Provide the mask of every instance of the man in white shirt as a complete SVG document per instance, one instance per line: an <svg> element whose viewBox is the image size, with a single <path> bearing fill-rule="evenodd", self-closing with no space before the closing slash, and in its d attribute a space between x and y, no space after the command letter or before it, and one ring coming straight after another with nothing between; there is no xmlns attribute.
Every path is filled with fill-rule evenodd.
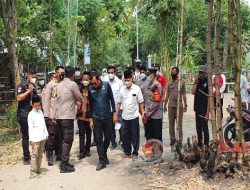
<svg viewBox="0 0 250 190"><path fill-rule="evenodd" d="M132 154L132 158L134 159L138 158L139 142L140 131L139 124L139 114L144 115L144 102L142 94L140 87L134 84L133 83L133 76L131 71L125 71L124 74L124 81L125 85L123 85L119 93L118 99L117 102L117 110L119 110L122 104L123 109L123 113L122 116L124 124L123 133L123 145L125 154L124 158L131 157L131 152ZM132 149L131 144L133 147L133 152Z"/></svg>
<svg viewBox="0 0 250 190"><path fill-rule="evenodd" d="M118 95L119 97L119 92L122 86L123 86L123 82L116 76L116 67L112 65L111 65L107 67L107 71L108 75L103 78L103 81L108 82L110 85L112 90L115 103L117 106ZM113 124L112 133L111 146L111 150L113 150L117 148L116 135L115 127ZM119 109L118 117L121 117L122 113L122 108L120 111ZM121 128L119 131L120 137L120 141L122 141Z"/></svg>
<svg viewBox="0 0 250 190"><path fill-rule="evenodd" d="M247 101L248 94L250 93L250 86L249 86L247 78L245 76L241 75L240 87L241 91L241 97L242 107L246 109L247 107L246 103Z"/></svg>
<svg viewBox="0 0 250 190"><path fill-rule="evenodd" d="M41 110L41 104L40 97L38 96L33 96L32 99L32 105L33 109L29 112L28 117L28 125L29 137L30 145L32 146L31 165L30 174L30 178L35 177L36 175L41 173L41 167L42 157L44 150L45 141L48 137L48 134L43 113Z"/></svg>
<svg viewBox="0 0 250 190"><path fill-rule="evenodd" d="M218 86L219 85L220 99L221 115L223 119L223 106L224 92L226 88L226 77L222 72L219 77L219 82ZM217 85L216 80L216 75L213 75L212 78L213 86L214 100L216 106L216 83Z"/></svg>

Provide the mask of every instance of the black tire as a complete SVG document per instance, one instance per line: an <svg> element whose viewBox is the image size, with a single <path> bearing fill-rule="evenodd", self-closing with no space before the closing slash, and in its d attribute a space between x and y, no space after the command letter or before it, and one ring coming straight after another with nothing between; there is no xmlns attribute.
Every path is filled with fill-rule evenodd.
<svg viewBox="0 0 250 190"><path fill-rule="evenodd" d="M232 123L230 124L225 128L224 133L224 138L225 142L229 145L228 146L232 148L234 145L235 141L237 137L236 132L235 123Z"/></svg>

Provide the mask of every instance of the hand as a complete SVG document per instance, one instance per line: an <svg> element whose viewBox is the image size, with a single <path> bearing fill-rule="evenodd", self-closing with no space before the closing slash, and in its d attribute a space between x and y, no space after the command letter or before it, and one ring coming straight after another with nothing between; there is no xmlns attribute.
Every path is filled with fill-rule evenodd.
<svg viewBox="0 0 250 190"><path fill-rule="evenodd" d="M28 90L31 94L32 93L34 89L34 85L33 84L29 84Z"/></svg>
<svg viewBox="0 0 250 190"><path fill-rule="evenodd" d="M195 76L195 83L198 83L199 81L199 76L198 72Z"/></svg>
<svg viewBox="0 0 250 190"><path fill-rule="evenodd" d="M187 107L186 105L183 109L184 112L187 112Z"/></svg>
<svg viewBox="0 0 250 190"><path fill-rule="evenodd" d="M116 113L114 113L113 116L113 122L114 124L118 122L118 117Z"/></svg>
<svg viewBox="0 0 250 190"><path fill-rule="evenodd" d="M94 129L94 125L93 120L94 119L90 118L90 124L89 125L92 131Z"/></svg>
<svg viewBox="0 0 250 190"><path fill-rule="evenodd" d="M207 112L205 116L206 119L205 120L207 123L209 119L209 112Z"/></svg>
<svg viewBox="0 0 250 190"><path fill-rule="evenodd" d="M142 117L142 120L143 124L146 124L148 120L148 118L146 114L145 113Z"/></svg>
<svg viewBox="0 0 250 190"><path fill-rule="evenodd" d="M164 109L164 113L167 112L167 107L165 105Z"/></svg>
<svg viewBox="0 0 250 190"><path fill-rule="evenodd" d="M52 123L57 124L56 120L57 119L53 118L51 119Z"/></svg>

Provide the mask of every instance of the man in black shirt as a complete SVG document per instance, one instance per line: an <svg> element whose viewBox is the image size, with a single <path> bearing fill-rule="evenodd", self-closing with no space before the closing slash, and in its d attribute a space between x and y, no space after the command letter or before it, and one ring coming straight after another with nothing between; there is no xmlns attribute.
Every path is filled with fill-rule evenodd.
<svg viewBox="0 0 250 190"><path fill-rule="evenodd" d="M192 89L192 93L194 96L194 107L196 122L196 127L198 139L198 146L202 146L204 140L204 144L207 145L209 144L209 135L208 124L209 112L209 108L208 95L207 97L208 91L208 83L207 72L207 68L204 64L199 67L199 73L196 77L195 82Z"/></svg>
<svg viewBox="0 0 250 190"><path fill-rule="evenodd" d="M17 119L19 124L20 124L22 136L23 159L24 164L29 164L30 160L29 143L28 126L28 122L27 120L28 114L31 109L31 100L33 95L37 95L36 86L35 87L36 79L36 72L34 71L30 71L27 77L27 80L20 83L17 88L17 100L18 104L17 113Z"/></svg>

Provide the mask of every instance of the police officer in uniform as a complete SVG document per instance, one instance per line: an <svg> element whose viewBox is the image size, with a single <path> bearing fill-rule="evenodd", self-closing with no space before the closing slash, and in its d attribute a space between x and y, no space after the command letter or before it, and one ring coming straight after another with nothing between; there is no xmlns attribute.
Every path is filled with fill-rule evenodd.
<svg viewBox="0 0 250 190"><path fill-rule="evenodd" d="M70 153L74 137L74 120L76 117L76 105L81 105L82 100L82 96L77 85L74 81L74 75L75 73L74 68L68 66L68 67L65 68L65 78L58 84L57 89L57 97L55 106L56 108L56 121L60 130L60 134L62 135L62 153L61 158L60 171L61 173L65 173L74 172L75 170L74 165L70 164L69 161Z"/></svg>
<svg viewBox="0 0 250 190"><path fill-rule="evenodd" d="M55 106L57 94L57 90L56 89L58 84L64 77L64 67L62 66L57 66L55 69L56 74L54 79L53 79L47 84L44 99L44 106L43 104L44 115L49 135L48 139L46 143L46 148L48 160L48 165L51 166L53 165L53 150L56 150L57 156L57 160L60 160L60 152L59 150L60 148L58 140L59 135L59 131L58 127L55 122L53 122L54 117L55 119Z"/></svg>
<svg viewBox="0 0 250 190"><path fill-rule="evenodd" d="M37 95L36 86L35 87L36 81L36 72L34 71L30 71L27 77L27 80L20 83L17 88L17 100L18 104L17 113L17 120L21 128L22 138L23 158L24 165L25 164L29 164L30 162L29 140L28 129L28 123L27 119L29 111L32 109L31 104L31 100L33 95Z"/></svg>

